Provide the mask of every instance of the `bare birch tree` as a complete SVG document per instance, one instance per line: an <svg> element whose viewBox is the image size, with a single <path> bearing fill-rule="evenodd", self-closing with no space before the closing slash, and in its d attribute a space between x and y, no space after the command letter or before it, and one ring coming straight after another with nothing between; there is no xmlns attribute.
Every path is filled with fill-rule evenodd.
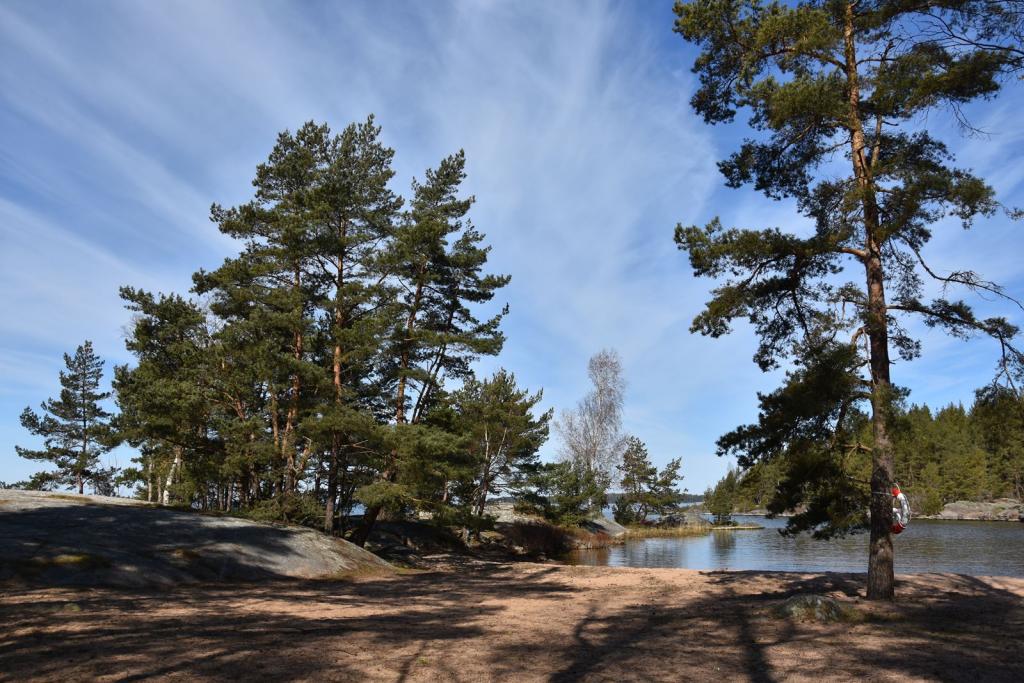
<svg viewBox="0 0 1024 683"><path fill-rule="evenodd" d="M560 455L563 460L571 463L585 471L599 475L609 485L614 478L625 447L627 436L622 433L622 416L625 386L620 356L613 350L601 350L589 360L588 371L593 387L573 411L564 411L554 425L561 439Z"/></svg>

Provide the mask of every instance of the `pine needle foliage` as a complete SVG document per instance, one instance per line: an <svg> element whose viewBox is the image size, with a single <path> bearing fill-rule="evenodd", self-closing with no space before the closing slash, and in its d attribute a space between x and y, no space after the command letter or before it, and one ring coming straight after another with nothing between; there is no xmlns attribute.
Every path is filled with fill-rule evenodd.
<svg viewBox="0 0 1024 683"><path fill-rule="evenodd" d="M1019 330L1004 317L979 318L967 302L944 293L957 288L1009 298L1004 289L965 267L943 274L927 261L927 246L935 230L997 216L1002 208L986 180L956 166L947 145L917 123L927 112L942 112L970 130L964 107L975 100L993 98L1020 68L1021 3L812 0L790 3L755 0L697 0L676 3L676 32L701 50L692 68L700 81L691 106L709 124L727 123L744 111L753 135L718 165L729 187L750 185L770 198L794 200L797 210L814 223L812 233L775 227L725 228L716 218L704 226L677 226L675 238L697 275L719 282L691 330L714 337L727 333L737 319L746 319L760 338L754 359L762 369L788 368L784 386L762 398L759 421L722 437L719 452L737 454L745 467L765 458L786 457L794 463L785 495L822 512L794 521L805 528L827 525L826 535L870 525L868 597L892 598L894 585L889 488L893 481L892 436L893 405L904 393L891 382L891 356L910 361L923 351L909 330L911 318L958 337L985 335L993 338L1002 354L997 372L1007 382L1020 381L1023 356L1015 345ZM867 447L872 453L871 484L862 490L845 480L842 458ZM857 441L855 413L864 405L871 415L871 444ZM941 296L926 297L926 278L944 285ZM870 520L855 511L869 500Z"/></svg>

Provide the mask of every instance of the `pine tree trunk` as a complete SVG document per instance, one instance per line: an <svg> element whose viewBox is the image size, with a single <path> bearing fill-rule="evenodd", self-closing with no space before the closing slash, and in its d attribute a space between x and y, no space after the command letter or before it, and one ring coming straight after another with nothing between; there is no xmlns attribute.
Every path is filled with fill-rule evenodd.
<svg viewBox="0 0 1024 683"><path fill-rule="evenodd" d="M302 389L302 379L297 370L291 380L291 394L287 411L281 443L281 450L285 468L285 475L281 485L283 494L291 494L297 490L297 474L295 464L295 440L294 435L298 418L300 397ZM294 342L293 355L297 364L302 362L304 337L301 329L296 329L294 333ZM301 271L296 269L294 276L294 291L298 292L301 288Z"/></svg>
<svg viewBox="0 0 1024 683"><path fill-rule="evenodd" d="M888 494L893 478L892 448L888 433L891 399L890 364L888 350L888 321L884 285L884 270L882 264L879 213L876 201L872 166L863 130L860 96L858 66L855 42L854 3L848 2L845 9L844 52L849 103L849 126L853 169L861 193L866 237L863 261L865 265L868 303L865 328L869 342L872 391L872 424L873 438L870 510L871 514L867 598L890 600L894 598L894 558L891 531L891 499Z"/></svg>
<svg viewBox="0 0 1024 683"><path fill-rule="evenodd" d="M332 437L332 445L328 470L328 482L324 524L325 532L334 534L336 507L338 492L338 462L339 436L336 432ZM347 223L341 222L339 236L342 247L341 253L337 256L337 273L334 311L335 337L346 325L347 321L341 298L344 285L345 252L344 245L347 232ZM336 342L333 349L333 381L336 405L340 407L342 403L342 346Z"/></svg>
<svg viewBox="0 0 1024 683"><path fill-rule="evenodd" d="M356 545L362 547L364 546L373 527L382 510L381 505L374 505L366 508L361 523L353 532L350 541Z"/></svg>
<svg viewBox="0 0 1024 683"><path fill-rule="evenodd" d="M887 322L880 256L877 250L873 250L868 262L869 319L868 330L871 357L872 391L872 424L873 438L870 513L871 513L867 597L871 599L891 600L894 596L894 553L891 533L892 515L890 488L893 482L893 466L892 447L888 431L892 396L890 379L887 332Z"/></svg>
<svg viewBox="0 0 1024 683"><path fill-rule="evenodd" d="M396 394L396 422L401 425L406 421L405 398L407 380L406 376L409 366L409 346L412 342L412 336L422 295L423 287L422 277L423 267L421 267L412 305L407 320L399 367L400 372Z"/></svg>

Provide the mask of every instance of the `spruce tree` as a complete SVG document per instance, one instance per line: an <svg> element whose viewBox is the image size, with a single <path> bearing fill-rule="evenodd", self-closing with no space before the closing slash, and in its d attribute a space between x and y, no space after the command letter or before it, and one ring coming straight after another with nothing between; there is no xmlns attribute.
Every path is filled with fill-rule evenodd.
<svg viewBox="0 0 1024 683"><path fill-rule="evenodd" d="M109 472L100 467L100 457L114 446L114 436L110 424L110 414L99 404L110 397L112 393L100 391L104 362L95 354L91 341L86 341L76 349L74 357L64 354L66 370L59 373L61 388L59 399L48 399L41 404L42 416L26 407L20 418L21 424L33 434L44 438L44 449L36 450L16 446L16 453L23 458L54 463L57 469L34 479L42 484L73 485L81 495L86 482L92 482L95 488L107 490L103 477L109 477Z"/></svg>
<svg viewBox="0 0 1024 683"><path fill-rule="evenodd" d="M705 227L677 227L676 241L688 254L695 274L721 282L691 329L710 336L726 334L735 318L747 318L761 339L755 360L765 371L792 362L784 387L762 398L759 422L727 434L718 442L721 453L738 453L742 467L773 456L792 459L790 501L829 511L827 520L807 516L793 520L831 525L831 532L869 525L868 597L891 600L894 590L890 487L894 479L891 429L895 405L903 394L891 378L892 355L909 361L922 350L903 322L911 316L959 337L978 333L995 338L1003 352L1000 374L1020 373L1021 355L1012 343L1019 330L1003 318L979 319L965 301L941 297L926 299L922 280L932 278L944 285L1003 296L1003 289L965 268L944 274L928 262L925 251L933 229L949 218L969 227L976 218L994 216L1000 208L990 187L979 177L953 166L951 153L941 141L914 125L924 114L939 109L968 126L962 107L973 100L995 96L1007 75L1020 68L1017 3L807 0L793 4L758 0L701 0L676 3L676 32L702 49L693 67L701 84L690 102L707 123L731 122L740 108L751 112L750 125L759 134L718 165L731 188L749 184L773 199L791 198L816 227L810 235L778 229L724 229L716 218ZM849 479L844 459L861 451L870 451L872 464L869 488ZM858 439L851 417L865 403L871 408L871 443ZM870 524L860 511L870 507Z"/></svg>
<svg viewBox="0 0 1024 683"><path fill-rule="evenodd" d="M706 511L714 516L714 523L720 525L727 525L732 524L732 515L735 510L737 497L739 489L739 475L735 469L730 468L726 475L716 483L715 488L710 488L705 492L703 506Z"/></svg>
<svg viewBox="0 0 1024 683"><path fill-rule="evenodd" d="M994 385L990 385L976 391L974 404L970 412L971 421L979 443L988 455L990 487L996 496L1008 496L1024 501L1024 398L1011 388Z"/></svg>

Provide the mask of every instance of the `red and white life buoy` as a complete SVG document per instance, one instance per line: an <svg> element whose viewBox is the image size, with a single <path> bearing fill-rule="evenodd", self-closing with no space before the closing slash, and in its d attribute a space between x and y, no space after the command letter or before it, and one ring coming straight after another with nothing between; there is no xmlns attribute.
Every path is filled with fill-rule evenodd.
<svg viewBox="0 0 1024 683"><path fill-rule="evenodd" d="M909 523L911 515L909 501L899 488L898 484L894 484L891 491L894 500L893 513L893 522L891 528L892 534L899 534L906 528Z"/></svg>

